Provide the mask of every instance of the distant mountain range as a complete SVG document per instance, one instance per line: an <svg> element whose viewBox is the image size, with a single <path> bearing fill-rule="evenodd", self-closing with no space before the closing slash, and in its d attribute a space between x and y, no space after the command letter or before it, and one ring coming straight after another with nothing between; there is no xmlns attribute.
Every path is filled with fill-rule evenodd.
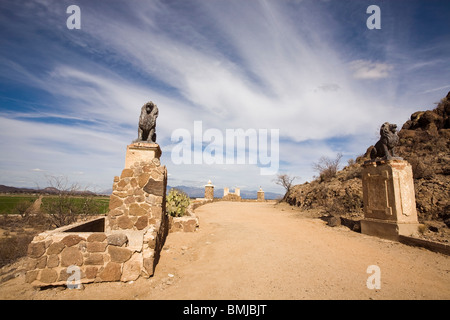
<svg viewBox="0 0 450 320"><path fill-rule="evenodd" d="M176 188L182 190L192 198L204 198L204 188L199 187L179 186L172 187L167 185L167 190L170 190L172 188ZM241 189L240 194L243 199L257 199L257 190L251 191ZM265 192L264 196L266 200L271 200L283 197L283 194L281 194L270 192ZM224 194L224 190L214 188L214 196L217 198L221 198ZM231 192L234 192L234 189L230 189Z"/></svg>
<svg viewBox="0 0 450 320"><path fill-rule="evenodd" d="M33 193L52 194L56 194L60 192L57 188L52 187L48 187L43 189L23 188L14 187L2 185L0 185L0 193ZM96 193L86 190L88 191L75 191L74 193L82 195L88 194L95 195Z"/></svg>
<svg viewBox="0 0 450 320"><path fill-rule="evenodd" d="M0 193L34 193L55 194L59 192L59 190L53 187L49 187L42 189L24 188L20 188L2 185L0 185ZM167 186L167 190L170 190L172 188L176 188L182 190L192 198L204 198L204 188L197 187L181 186ZM257 190L253 191L241 190L240 194L243 199L256 199L257 195ZM265 192L265 199L270 200L280 198L284 195L276 193L270 192ZM215 189L214 192L215 197L220 198L224 195L224 189ZM112 193L112 189L108 189L96 194L103 195L109 195ZM83 194L90 194L95 195L96 193L89 191L78 191L78 193ZM234 192L234 189L229 190Z"/></svg>

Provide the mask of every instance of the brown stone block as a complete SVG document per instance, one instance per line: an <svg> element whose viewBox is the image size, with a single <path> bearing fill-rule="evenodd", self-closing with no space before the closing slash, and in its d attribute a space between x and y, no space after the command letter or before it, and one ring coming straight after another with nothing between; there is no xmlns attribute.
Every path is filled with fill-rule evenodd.
<svg viewBox="0 0 450 320"><path fill-rule="evenodd" d="M98 271L98 267L92 266L87 266L85 269L86 278L89 279L95 279L95 278L97 275Z"/></svg>
<svg viewBox="0 0 450 320"><path fill-rule="evenodd" d="M118 246L120 247L125 244L128 243L128 239L126 235L121 233L117 233L119 234L114 234L110 235L107 237L107 241L108 245Z"/></svg>
<svg viewBox="0 0 450 320"><path fill-rule="evenodd" d="M53 254L48 256L47 265L48 268L54 268L58 266L60 261L58 256L57 254Z"/></svg>
<svg viewBox="0 0 450 320"><path fill-rule="evenodd" d="M124 169L121 174L120 178L122 179L128 177L132 177L133 175L133 170L131 169Z"/></svg>
<svg viewBox="0 0 450 320"><path fill-rule="evenodd" d="M104 252L106 248L107 244L106 242L88 242L87 245L87 252Z"/></svg>
<svg viewBox="0 0 450 320"><path fill-rule="evenodd" d="M135 224L135 226L137 230L141 230L145 228L148 224L148 217L146 216L143 216L139 217Z"/></svg>
<svg viewBox="0 0 450 320"><path fill-rule="evenodd" d="M46 268L40 271L39 280L40 281L44 283L50 283L48 284L55 282L58 278L58 273L53 269Z"/></svg>
<svg viewBox="0 0 450 320"><path fill-rule="evenodd" d="M24 266L26 270L32 270L36 268L37 263L37 259L31 258L32 257L27 257L27 259L25 259L25 261Z"/></svg>
<svg viewBox="0 0 450 320"><path fill-rule="evenodd" d="M127 197L128 194L127 191L120 190L120 191L116 189L114 189L113 194L121 198L123 198Z"/></svg>
<svg viewBox="0 0 450 320"><path fill-rule="evenodd" d="M69 235L64 238L60 241L68 247L78 244L81 240L87 240L77 235Z"/></svg>
<svg viewBox="0 0 450 320"><path fill-rule="evenodd" d="M157 196L161 196L165 195L166 187L164 181L158 181L154 179L150 178L148 181L148 183L144 186L143 190L148 193Z"/></svg>
<svg viewBox="0 0 450 320"><path fill-rule="evenodd" d="M88 242L103 242L107 237L105 233L92 233L87 239Z"/></svg>
<svg viewBox="0 0 450 320"><path fill-rule="evenodd" d="M119 197L115 195L111 195L110 197L109 206L109 210L113 210L123 205L124 201Z"/></svg>
<svg viewBox="0 0 450 320"><path fill-rule="evenodd" d="M33 258L37 258L43 255L45 251L45 242L41 241L42 242L32 242L29 244L27 253L28 255L29 256Z"/></svg>
<svg viewBox="0 0 450 320"><path fill-rule="evenodd" d="M152 209L152 217L154 217L156 219L160 220L162 216L162 207L158 206L153 206Z"/></svg>
<svg viewBox="0 0 450 320"><path fill-rule="evenodd" d="M26 283L31 283L36 280L39 273L39 270L31 270L26 273L25 278Z"/></svg>
<svg viewBox="0 0 450 320"><path fill-rule="evenodd" d="M145 270L150 276L153 275L154 271L153 266L154 262L154 258L152 257L150 258L144 258L143 261L143 266Z"/></svg>
<svg viewBox="0 0 450 320"><path fill-rule="evenodd" d="M36 268L40 269L45 268L45 267L47 263L47 257L48 256L45 255L41 256L41 257L37 259Z"/></svg>
<svg viewBox="0 0 450 320"><path fill-rule="evenodd" d="M124 263L121 281L125 282L129 281L133 281L137 279L140 275L142 266L142 255L140 254L134 254L128 261Z"/></svg>
<svg viewBox="0 0 450 320"><path fill-rule="evenodd" d="M127 216L120 216L117 220L117 225L122 229L132 229L133 225L133 221Z"/></svg>
<svg viewBox="0 0 450 320"><path fill-rule="evenodd" d="M59 274L58 281L67 281L70 276L74 274L74 271L73 271L69 273L67 272L67 268L65 268L61 270Z"/></svg>
<svg viewBox="0 0 450 320"><path fill-rule="evenodd" d="M134 216L142 216L146 214L147 212L136 203L134 203L130 205L129 210L129 215Z"/></svg>
<svg viewBox="0 0 450 320"><path fill-rule="evenodd" d="M143 191L141 195L137 195L135 196L135 200L137 203L141 203L145 201L145 196L144 198ZM142 208L142 205L141 206Z"/></svg>
<svg viewBox="0 0 450 320"><path fill-rule="evenodd" d="M124 180L120 180L117 185L117 190L120 191L124 191L126 188L128 184L129 183Z"/></svg>
<svg viewBox="0 0 450 320"><path fill-rule="evenodd" d="M124 248L113 246L109 246L108 248L108 252L111 258L112 263L113 262L117 262L122 263L130 259L131 255L132 255L132 251L126 248Z"/></svg>
<svg viewBox="0 0 450 320"><path fill-rule="evenodd" d="M135 197L133 196L127 196L125 199L124 204L128 205L132 203L136 202Z"/></svg>
<svg viewBox="0 0 450 320"><path fill-rule="evenodd" d="M104 259L103 254L99 253L90 253L86 258L84 263L86 264L84 265L103 265L104 263Z"/></svg>
<svg viewBox="0 0 450 320"><path fill-rule="evenodd" d="M67 247L62 251L61 256L61 265L65 267L71 266L72 265L81 266L83 262L83 258L82 254L78 248L74 247Z"/></svg>
<svg viewBox="0 0 450 320"><path fill-rule="evenodd" d="M190 219L186 221L185 221L183 225L184 225L183 228L184 232L193 232L195 231L197 226L197 221L196 223L195 219Z"/></svg>
<svg viewBox="0 0 450 320"><path fill-rule="evenodd" d="M156 165L152 163L150 164L148 164L143 167L143 172L148 173L152 172L156 167Z"/></svg>
<svg viewBox="0 0 450 320"><path fill-rule="evenodd" d="M48 247L47 251L47 255L59 254L64 248L65 246L65 244L61 242L54 242Z"/></svg>
<svg viewBox="0 0 450 320"><path fill-rule="evenodd" d="M121 275L121 264L120 264L116 262L109 262L106 266L99 274L100 279L104 281L120 281Z"/></svg>
<svg viewBox="0 0 450 320"><path fill-rule="evenodd" d="M150 177L150 173L145 173L145 172L139 176L138 179L138 184L139 188L142 188L147 184Z"/></svg>
<svg viewBox="0 0 450 320"><path fill-rule="evenodd" d="M121 209L116 209L112 210L108 212L108 216L119 216L124 214L124 211Z"/></svg>

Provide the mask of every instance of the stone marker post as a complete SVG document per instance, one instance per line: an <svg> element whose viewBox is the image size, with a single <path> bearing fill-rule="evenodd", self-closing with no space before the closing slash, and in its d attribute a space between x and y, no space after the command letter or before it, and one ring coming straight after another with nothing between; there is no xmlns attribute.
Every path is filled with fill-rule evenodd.
<svg viewBox="0 0 450 320"><path fill-rule="evenodd" d="M209 200L213 200L214 198L214 184L213 186L211 180L209 180L207 185L205 185L205 194L204 198Z"/></svg>
<svg viewBox="0 0 450 320"><path fill-rule="evenodd" d="M261 187L260 187L259 191L257 193L257 201L265 201L264 191L263 191Z"/></svg>
<svg viewBox="0 0 450 320"><path fill-rule="evenodd" d="M394 159L390 160L371 161L364 164L362 175L364 214L365 218L361 222L361 233L371 235L398 241L399 235L409 236L416 233L419 225L417 217L413 178L411 165L405 160Z"/></svg>

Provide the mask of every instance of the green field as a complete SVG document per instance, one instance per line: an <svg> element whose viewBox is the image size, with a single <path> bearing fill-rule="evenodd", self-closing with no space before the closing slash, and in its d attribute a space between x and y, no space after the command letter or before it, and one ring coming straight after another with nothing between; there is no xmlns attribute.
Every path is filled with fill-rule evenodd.
<svg viewBox="0 0 450 320"><path fill-rule="evenodd" d="M31 205L38 197L39 196L29 195L0 195L0 214L8 214L12 213L17 204L22 201L30 201Z"/></svg>
<svg viewBox="0 0 450 320"><path fill-rule="evenodd" d="M7 195L3 194L5 195L0 195L0 214L9 214L14 213L14 209L19 202L25 201L29 201L31 205L39 197L35 195ZM93 199L97 206L97 211L91 214L104 214L108 212L109 201L109 197L95 196L94 195ZM73 196L73 200L75 204L81 206L85 198L77 196ZM43 196L42 203L44 204L49 201L54 201L57 196Z"/></svg>

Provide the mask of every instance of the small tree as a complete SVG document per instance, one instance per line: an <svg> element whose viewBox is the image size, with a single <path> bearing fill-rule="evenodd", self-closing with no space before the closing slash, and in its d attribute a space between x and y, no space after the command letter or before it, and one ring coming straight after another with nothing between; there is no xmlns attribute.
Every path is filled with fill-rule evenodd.
<svg viewBox="0 0 450 320"><path fill-rule="evenodd" d="M341 159L342 159L342 153L338 153L335 159L332 159L328 157L322 156L317 163L313 163L313 170L319 173L321 181L325 181L330 179L334 177L336 174L339 168Z"/></svg>
<svg viewBox="0 0 450 320"><path fill-rule="evenodd" d="M56 227L60 227L77 221L79 215L87 214L86 208L90 207L91 201L86 195L80 192L77 184L69 184L67 177L49 176L47 178L49 186L48 190L55 194L54 195L45 197L42 203L42 210L49 215L49 217Z"/></svg>
<svg viewBox="0 0 450 320"><path fill-rule="evenodd" d="M31 199L27 199L29 200L22 200L18 202L15 206L12 211L13 214L17 214L20 215L21 219L26 221L29 217L32 210L33 202L35 202Z"/></svg>
<svg viewBox="0 0 450 320"><path fill-rule="evenodd" d="M282 201L285 201L293 185L293 181L298 177L292 176L294 177L291 177L287 174L278 174L276 179L273 181L277 184L285 188L286 192L283 198L282 197Z"/></svg>

